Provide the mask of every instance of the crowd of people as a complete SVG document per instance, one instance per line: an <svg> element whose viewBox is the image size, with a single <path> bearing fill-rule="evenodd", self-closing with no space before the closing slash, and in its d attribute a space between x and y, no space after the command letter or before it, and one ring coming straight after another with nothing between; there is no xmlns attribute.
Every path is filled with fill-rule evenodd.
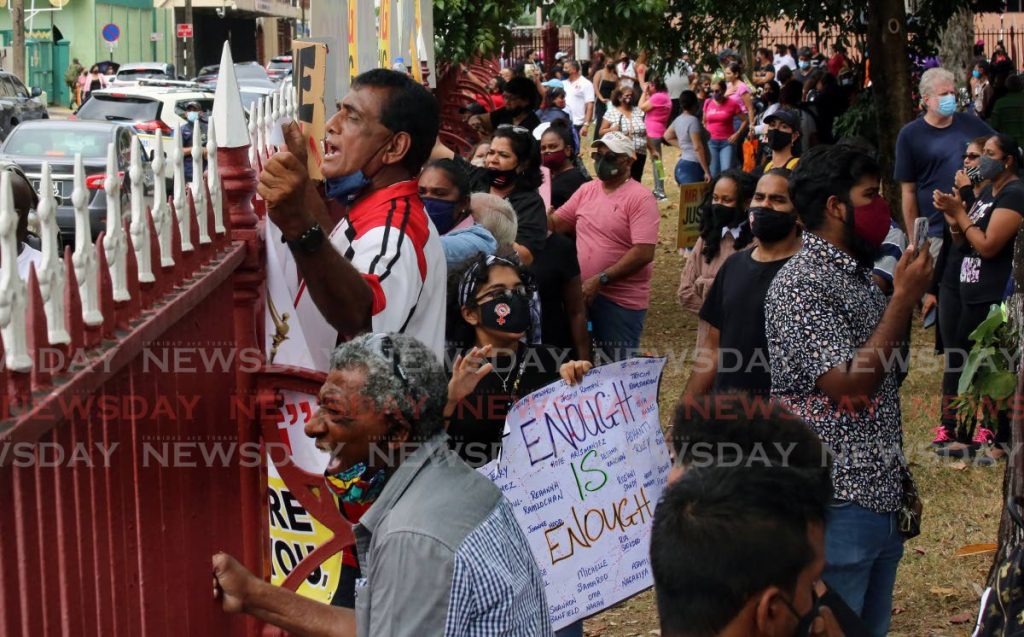
<svg viewBox="0 0 1024 637"><path fill-rule="evenodd" d="M677 182L709 181L698 240L681 273L679 304L700 318L696 360L669 433L677 464L654 518L650 554L663 635L887 634L903 540L914 535L920 512L910 470L902 455L903 425L899 389L907 368L892 363L908 345L914 311L935 309L947 367L942 390L952 400L972 328L1009 293L1013 240L1024 218L1020 149L1013 137L992 130L978 111L958 112L952 73L930 68L920 80L921 115L899 135L894 178L904 191L902 220L893 215L882 191L884 174L871 149L831 138L852 63L840 45L831 57L783 46L759 50L749 73L735 52L722 52L720 72L708 77L684 70L655 78L641 55L591 60L589 78L580 63L562 55L546 73L535 53L494 79L464 110L482 142L464 154L440 143L437 102L425 89L400 73L378 69L358 76L326 127L323 189L308 176L305 146L297 126L285 128L286 145L264 165L258 189L303 281L294 304L314 359L328 377L306 432L331 456L324 475L355 527L357 567L345 566L344 586L330 606L270 586L223 553L214 557L215 590L228 611L244 611L293 633L310 635L551 634L541 573L502 494L473 468L498 457L507 413L514 401L560 378L577 384L593 365L637 356L647 315L664 192L662 154L666 142L680 147ZM946 410L935 444L942 454L998 461L1007 434L963 425ZM764 465L702 466L688 450L699 442L728 443L741 458L758 455L754 447L789 444L790 452ZM742 162L749 134L764 140L761 158ZM580 621L557 634L583 635ZM640 182L650 164L654 189ZM762 405L755 418L738 405Z"/></svg>

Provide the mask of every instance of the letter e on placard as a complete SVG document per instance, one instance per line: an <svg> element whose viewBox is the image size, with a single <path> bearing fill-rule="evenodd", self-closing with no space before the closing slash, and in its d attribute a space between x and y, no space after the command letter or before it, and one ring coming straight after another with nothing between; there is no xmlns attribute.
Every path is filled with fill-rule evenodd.
<svg viewBox="0 0 1024 637"><path fill-rule="evenodd" d="M325 135L325 108L324 99L326 80L326 71L327 49L325 44L310 42L296 41L293 46L294 60L293 80L295 84L298 100L297 116L301 124L308 151L308 162L307 169L311 178L318 180L324 179L319 166L322 161L322 141Z"/></svg>

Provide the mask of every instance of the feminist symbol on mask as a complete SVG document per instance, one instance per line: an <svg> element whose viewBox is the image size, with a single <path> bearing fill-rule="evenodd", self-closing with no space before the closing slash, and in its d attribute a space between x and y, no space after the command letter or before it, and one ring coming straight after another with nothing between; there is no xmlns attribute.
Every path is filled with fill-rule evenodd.
<svg viewBox="0 0 1024 637"><path fill-rule="evenodd" d="M499 317L496 321L498 325L504 325L506 321L505 317L509 315L511 312L510 306L504 303L500 303L494 307L495 314Z"/></svg>

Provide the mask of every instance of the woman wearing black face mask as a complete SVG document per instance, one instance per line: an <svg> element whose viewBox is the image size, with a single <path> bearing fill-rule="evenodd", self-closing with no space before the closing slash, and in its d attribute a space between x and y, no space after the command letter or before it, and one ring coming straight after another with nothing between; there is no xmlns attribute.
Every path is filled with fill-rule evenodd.
<svg viewBox="0 0 1024 637"><path fill-rule="evenodd" d="M701 208L700 236L688 256L682 272L678 294L679 301L683 308L695 314L699 313L718 271L726 259L735 252L749 246L753 239L746 213L754 193L756 182L752 176L739 170L728 170L713 181L708 195ZM698 342L702 342L707 332L707 324L701 320L698 325Z"/></svg>
<svg viewBox="0 0 1024 637"><path fill-rule="evenodd" d="M936 331L936 353L944 355L944 369L942 383L942 414L939 426L934 429L935 436L931 446L938 451L961 452L969 446L969 440L965 432L958 433L958 422L948 405L957 397L960 375L965 361L961 352L954 349L952 344L959 340L956 334L961 310L960 285L960 272L965 254L962 246L954 244L948 225L944 232L942 249L936 262L935 277L931 291L924 297L921 315L925 317L934 312ZM956 173L954 183L963 205L969 210L991 180L981 178L979 165L988 137L979 137L968 144L963 155L963 168Z"/></svg>
<svg viewBox="0 0 1024 637"><path fill-rule="evenodd" d="M448 403L444 412L452 447L470 466L479 467L493 459L499 451L505 418L511 405L520 398L558 380L560 376L570 382L576 382L591 366L590 362L570 361L560 367L546 346L522 343L531 327L530 297L533 293L531 275L513 258L480 257L469 261L450 275L448 328L449 356L451 362Z"/></svg>
<svg viewBox="0 0 1024 637"><path fill-rule="evenodd" d="M768 396L771 388L764 305L770 284L780 269L800 248L802 244L796 211L788 192L789 170L775 169L767 173L758 181L748 214L751 229L758 242L752 250L742 250L727 258L717 274L700 311L700 319L709 326L702 341L698 342L698 361L684 391L684 395L696 397L712 391L743 391L755 396ZM739 365L719 370L719 351L728 351Z"/></svg>
<svg viewBox="0 0 1024 637"><path fill-rule="evenodd" d="M959 277L960 307L954 331L955 342L943 344L949 351L969 352L972 346L969 336L986 317L992 304L1001 302L1007 295L1013 267L1014 240L1024 220L1024 187L1017 175L1021 162L1021 152L1014 139L1001 134L990 137L979 160L980 176L992 182L984 188L969 212L956 195L935 191L934 198L935 207L944 213L954 242L965 251ZM1000 412L997 432L979 424L967 451L955 452L949 451L949 455L980 452L995 443L985 456L987 462L1005 457L1005 445L1009 440L1009 422L1006 412Z"/></svg>
<svg viewBox="0 0 1024 637"><path fill-rule="evenodd" d="M472 192L486 192L506 199L516 211L518 225L515 248L523 262L529 264L537 253L543 249L547 232L547 220L545 204L538 191L543 179L540 169L541 161L538 144L529 130L519 127L506 125L498 128L495 132L485 159L484 167L473 166L439 142L435 146L431 159L453 158L469 177Z"/></svg>

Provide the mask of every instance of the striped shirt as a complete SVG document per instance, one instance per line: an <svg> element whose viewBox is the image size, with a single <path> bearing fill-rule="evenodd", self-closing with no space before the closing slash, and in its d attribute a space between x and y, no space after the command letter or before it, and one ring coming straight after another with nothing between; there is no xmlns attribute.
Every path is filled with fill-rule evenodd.
<svg viewBox="0 0 1024 637"><path fill-rule="evenodd" d="M330 243L361 273L373 292L372 332L403 332L413 336L431 348L441 360L444 348L446 283L447 271L444 253L438 233L425 213L415 180L407 180L373 192L357 201L330 234ZM325 364L316 369L328 369L327 361L338 340L337 331L322 318L303 282L299 287L295 303L312 356Z"/></svg>
<svg viewBox="0 0 1024 637"><path fill-rule="evenodd" d="M503 495L487 478L467 466L449 447L447 434L441 433L421 445L396 469L377 500L353 528L363 577L354 588L357 636L417 637L423 635L486 637L504 635L550 637L552 633L542 577L527 541Z"/></svg>

